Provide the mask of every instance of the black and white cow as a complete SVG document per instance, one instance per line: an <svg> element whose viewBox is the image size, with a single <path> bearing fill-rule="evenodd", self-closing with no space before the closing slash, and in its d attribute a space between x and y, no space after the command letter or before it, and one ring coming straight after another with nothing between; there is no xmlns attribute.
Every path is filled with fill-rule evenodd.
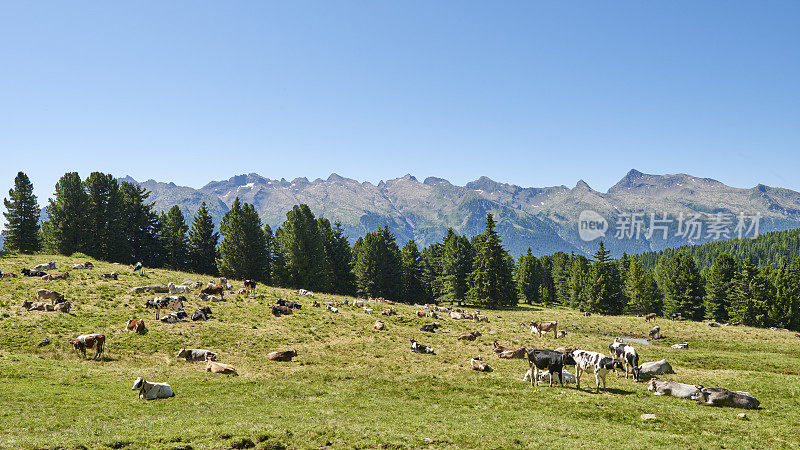
<svg viewBox="0 0 800 450"><path fill-rule="evenodd" d="M414 339L411 339L411 352L415 353L434 354L435 354L434 350L429 346L417 343Z"/></svg>
<svg viewBox="0 0 800 450"><path fill-rule="evenodd" d="M612 356L612 357L621 359L624 363L625 373L626 378L628 378L628 372L629 366L635 381L639 381L639 359L638 354L634 347L628 344L623 343L620 338L616 338L614 342L609 345L609 350Z"/></svg>
<svg viewBox="0 0 800 450"><path fill-rule="evenodd" d="M209 319L212 313L211 308L207 306L203 306L192 314L191 319L192 321L196 321L200 320L204 321Z"/></svg>
<svg viewBox="0 0 800 450"><path fill-rule="evenodd" d="M420 331L435 333L433 332L440 327L439 323L434 322L436 323L431 324L427 324L420 327Z"/></svg>
<svg viewBox="0 0 800 450"><path fill-rule="evenodd" d="M595 376L597 393L600 389L600 381L602 378L603 384L603 389L606 389L606 375L610 370L619 369L623 369L622 363L619 360L610 358L601 353L582 350L574 350L572 355L576 363L576 387L580 389L580 381L582 373L592 371Z"/></svg>
<svg viewBox="0 0 800 450"><path fill-rule="evenodd" d="M154 309L156 313L156 319L158 319L160 315L160 311L163 309L171 309L176 312L183 310L183 304L187 299L183 296L168 296L164 297L157 297L146 302L145 307L150 309Z"/></svg>
<svg viewBox="0 0 800 450"><path fill-rule="evenodd" d="M547 349L529 349L527 353L530 368L533 372L531 379L531 386L534 387L539 381L539 370L546 370L551 374L549 386L552 387L552 381L555 374L558 374L561 387L563 387L563 377L562 372L564 364L574 366L576 362L572 355L559 352Z"/></svg>

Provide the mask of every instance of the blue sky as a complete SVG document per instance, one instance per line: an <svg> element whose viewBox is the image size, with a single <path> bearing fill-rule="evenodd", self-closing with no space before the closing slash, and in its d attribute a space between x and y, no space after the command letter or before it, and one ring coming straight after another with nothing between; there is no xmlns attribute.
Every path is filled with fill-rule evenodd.
<svg viewBox="0 0 800 450"><path fill-rule="evenodd" d="M96 170L199 187L210 181L252 171L271 178L326 177L331 173L374 182L411 173L418 177L441 176L461 185L482 175L525 186L572 185L581 178L603 192L633 167L648 173L684 173L715 178L740 188L762 184L800 189L800 1L525 2L327 2L43 2L0 3L0 189L5 197L18 169L29 173L40 199L51 195L56 181L64 172L78 170L83 177Z"/></svg>

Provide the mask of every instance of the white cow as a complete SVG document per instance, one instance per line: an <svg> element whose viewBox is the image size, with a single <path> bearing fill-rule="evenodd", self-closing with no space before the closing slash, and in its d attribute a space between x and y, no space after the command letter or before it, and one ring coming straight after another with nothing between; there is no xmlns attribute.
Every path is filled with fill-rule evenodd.
<svg viewBox="0 0 800 450"><path fill-rule="evenodd" d="M355 299L357 300L353 300L353 307L363 307L364 305L364 301L360 299Z"/></svg>
<svg viewBox="0 0 800 450"><path fill-rule="evenodd" d="M165 383L150 383L144 380L138 376L131 390L135 390L139 389L139 398L143 398L149 400L174 397L175 394L169 385Z"/></svg>
<svg viewBox="0 0 800 450"><path fill-rule="evenodd" d="M580 389L580 380L582 373L592 371L595 376L597 393L600 389L600 381L602 378L603 384L603 389L606 389L606 376L609 371L613 369L623 369L622 363L618 360L607 357L602 353L580 350L576 350L572 353L576 363L576 387Z"/></svg>
<svg viewBox="0 0 800 450"><path fill-rule="evenodd" d="M190 293L191 291L190 287L189 286L181 285L175 285L174 283L170 282L168 285L169 293L171 294L186 293Z"/></svg>
<svg viewBox="0 0 800 450"><path fill-rule="evenodd" d="M562 371L562 377L564 383L576 383L576 379L574 375L566 371ZM542 371L539 371L539 382L550 382L551 374L546 370ZM532 369L529 369L525 374L522 381L530 381Z"/></svg>

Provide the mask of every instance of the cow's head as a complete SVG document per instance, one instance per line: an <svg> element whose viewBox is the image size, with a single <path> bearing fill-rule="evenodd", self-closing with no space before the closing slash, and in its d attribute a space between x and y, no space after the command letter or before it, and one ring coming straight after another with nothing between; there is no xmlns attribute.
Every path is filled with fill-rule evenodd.
<svg viewBox="0 0 800 450"><path fill-rule="evenodd" d="M568 353L564 354L562 354L562 365L576 366L576 362L572 354Z"/></svg>
<svg viewBox="0 0 800 450"><path fill-rule="evenodd" d="M655 390L655 387L657 382L657 378L654 377L649 381L648 390L653 391Z"/></svg>
<svg viewBox="0 0 800 450"><path fill-rule="evenodd" d="M141 388L144 382L144 381L141 377L137 377L132 388L132 390L136 390Z"/></svg>
<svg viewBox="0 0 800 450"><path fill-rule="evenodd" d="M176 357L179 358L185 357L189 354L188 353L187 349L183 348L182 347Z"/></svg>

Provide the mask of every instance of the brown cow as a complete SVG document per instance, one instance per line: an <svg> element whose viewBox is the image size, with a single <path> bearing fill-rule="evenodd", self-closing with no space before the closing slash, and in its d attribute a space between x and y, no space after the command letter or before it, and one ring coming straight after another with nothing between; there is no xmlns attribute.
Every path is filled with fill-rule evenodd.
<svg viewBox="0 0 800 450"><path fill-rule="evenodd" d="M531 330L531 334L536 333L541 337L543 333L552 332L554 336L554 339L558 337L557 334L557 321L532 321L529 325Z"/></svg>
<svg viewBox="0 0 800 450"><path fill-rule="evenodd" d="M54 311L54 305L44 302L36 302L25 300L21 306L29 311L35 311L33 310L42 311Z"/></svg>
<svg viewBox="0 0 800 450"><path fill-rule="evenodd" d="M51 303L54 305L57 301L60 302L64 301L64 295L56 291L51 290L47 289L38 289L36 292L37 300L41 301L42 300L51 300Z"/></svg>
<svg viewBox="0 0 800 450"><path fill-rule="evenodd" d="M276 316L285 315L289 315L293 314L292 308L286 306L278 305L273 305L271 308L271 313Z"/></svg>
<svg viewBox="0 0 800 450"><path fill-rule="evenodd" d="M423 311L416 311L416 315L420 318L426 318L427 316L427 312Z"/></svg>
<svg viewBox="0 0 800 450"><path fill-rule="evenodd" d="M95 360L99 359L104 350L105 336L101 334L90 334L86 335L79 335L73 343L74 348L80 352L85 359L86 355L86 349L90 349L95 348L96 350Z"/></svg>
<svg viewBox="0 0 800 450"><path fill-rule="evenodd" d="M649 313L645 315L645 321L648 322L651 320L655 320L657 316L657 314L655 313Z"/></svg>
<svg viewBox="0 0 800 450"><path fill-rule="evenodd" d="M289 350L287 351L276 351L272 352L267 355L268 359L275 361L291 361L293 357L297 356L297 350Z"/></svg>
<svg viewBox="0 0 800 450"><path fill-rule="evenodd" d="M224 290L225 290L224 286L218 285L208 286L200 291L200 294L204 294L208 295L219 296L219 298L224 299Z"/></svg>
<svg viewBox="0 0 800 450"><path fill-rule="evenodd" d="M474 331L472 332L465 333L456 338L459 340L464 340L473 341L482 334L478 331Z"/></svg>
<svg viewBox="0 0 800 450"><path fill-rule="evenodd" d="M527 351L526 347L515 348L505 347L500 345L496 340L493 345L494 348L493 351L498 354L498 357L504 359L523 359L527 357Z"/></svg>
<svg viewBox="0 0 800 450"><path fill-rule="evenodd" d="M225 364L212 361L211 355L207 355L206 364L206 371L208 372L226 374L230 374L238 377L238 373L234 366L229 364Z"/></svg>
<svg viewBox="0 0 800 450"><path fill-rule="evenodd" d="M41 279L45 281L62 280L66 280L69 276L69 272L60 272L62 273L57 273L49 274L42 276Z"/></svg>
<svg viewBox="0 0 800 450"><path fill-rule="evenodd" d="M139 334L143 334L147 332L144 321L145 320L135 318L130 320L126 324L126 330L134 332Z"/></svg>
<svg viewBox="0 0 800 450"><path fill-rule="evenodd" d="M71 304L68 300L63 302L59 303L54 306L54 310L60 312L69 313L71 308Z"/></svg>
<svg viewBox="0 0 800 450"><path fill-rule="evenodd" d="M385 325L383 321L378 320L378 321L375 322L374 327L375 329L379 331L384 329Z"/></svg>
<svg viewBox="0 0 800 450"><path fill-rule="evenodd" d="M473 370L484 372L492 372L494 369L489 366L488 364L483 361L481 355L476 358L471 358L471 366Z"/></svg>

